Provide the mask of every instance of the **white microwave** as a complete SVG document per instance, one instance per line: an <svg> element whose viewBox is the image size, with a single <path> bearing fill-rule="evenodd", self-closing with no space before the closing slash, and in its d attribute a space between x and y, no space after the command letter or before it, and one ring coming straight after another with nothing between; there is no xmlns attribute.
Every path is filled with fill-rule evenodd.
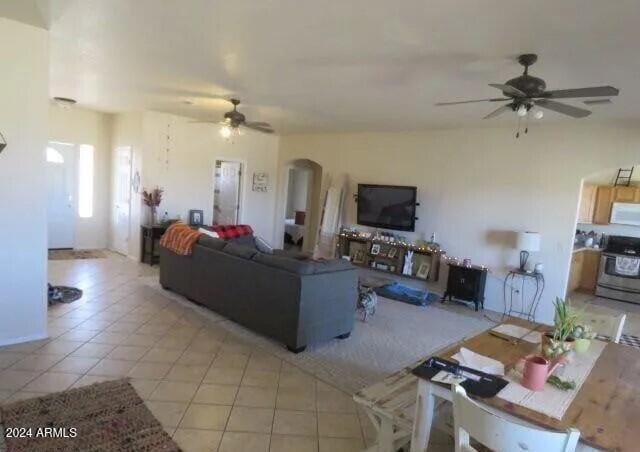
<svg viewBox="0 0 640 452"><path fill-rule="evenodd" d="M618 224L640 226L640 203L613 203L610 220L610 223L614 224Z"/></svg>

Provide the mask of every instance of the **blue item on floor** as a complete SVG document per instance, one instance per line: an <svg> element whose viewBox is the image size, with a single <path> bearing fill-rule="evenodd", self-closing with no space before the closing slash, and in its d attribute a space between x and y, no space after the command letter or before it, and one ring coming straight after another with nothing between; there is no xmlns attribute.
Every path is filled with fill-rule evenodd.
<svg viewBox="0 0 640 452"><path fill-rule="evenodd" d="M374 289L376 293L380 296L391 299L396 300L415 305L422 306L426 306L439 298L437 294L432 293L400 284L396 282L391 283Z"/></svg>

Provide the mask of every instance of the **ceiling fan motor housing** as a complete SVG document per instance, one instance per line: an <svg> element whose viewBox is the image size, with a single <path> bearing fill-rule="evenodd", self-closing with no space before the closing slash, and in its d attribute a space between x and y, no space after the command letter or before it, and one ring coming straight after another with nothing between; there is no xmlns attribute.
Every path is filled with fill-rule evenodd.
<svg viewBox="0 0 640 452"><path fill-rule="evenodd" d="M232 127L236 127L245 122L245 115L235 110L228 112L224 114L224 117L227 122L229 122Z"/></svg>
<svg viewBox="0 0 640 452"><path fill-rule="evenodd" d="M528 97L536 97L540 96L545 92L546 88L546 84L543 79L526 74L521 75L521 76L511 79L506 82L506 85L509 85L527 94ZM503 93L507 96L511 97L507 93Z"/></svg>

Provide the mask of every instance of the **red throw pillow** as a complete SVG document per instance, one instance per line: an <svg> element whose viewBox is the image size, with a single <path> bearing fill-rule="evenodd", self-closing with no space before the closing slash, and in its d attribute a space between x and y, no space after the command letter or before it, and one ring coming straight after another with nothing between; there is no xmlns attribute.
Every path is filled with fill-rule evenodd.
<svg viewBox="0 0 640 452"><path fill-rule="evenodd" d="M220 239L227 240L253 234L253 229L248 225L213 225L211 229L218 234Z"/></svg>

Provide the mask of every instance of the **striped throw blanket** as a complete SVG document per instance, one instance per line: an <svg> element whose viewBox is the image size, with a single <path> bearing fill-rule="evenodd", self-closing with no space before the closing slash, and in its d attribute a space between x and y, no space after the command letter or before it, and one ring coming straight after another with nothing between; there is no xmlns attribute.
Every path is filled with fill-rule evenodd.
<svg viewBox="0 0 640 452"><path fill-rule="evenodd" d="M192 229L184 223L177 222L170 226L160 240L161 245L179 255L191 255L195 245L202 233Z"/></svg>

